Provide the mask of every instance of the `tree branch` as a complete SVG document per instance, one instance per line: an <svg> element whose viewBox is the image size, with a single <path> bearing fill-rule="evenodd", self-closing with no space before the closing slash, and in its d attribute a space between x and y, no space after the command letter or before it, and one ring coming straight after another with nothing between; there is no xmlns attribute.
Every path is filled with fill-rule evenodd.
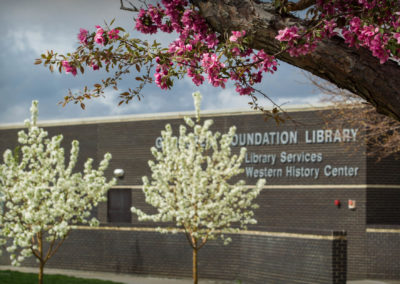
<svg viewBox="0 0 400 284"><path fill-rule="evenodd" d="M347 46L342 38L337 37L321 42L314 52L305 56L292 57L287 53L279 53L276 58L307 71L336 85L341 88L346 89L370 102L380 113L400 121L400 78L399 74L400 68L398 63L390 60L384 64L380 64L378 59L372 56L371 52L363 48L356 49ZM306 22L291 15L280 15L275 9L273 3L259 3L253 0L192 0L213 30L219 33L229 33L235 30L246 30L252 37L251 47L258 50L263 49L266 53L275 54L281 50L281 44L275 38L279 30L289 26L295 25L301 28L307 29Z"/></svg>
<svg viewBox="0 0 400 284"><path fill-rule="evenodd" d="M54 249L50 254L48 258L47 257L46 261L51 258L60 247L66 239L68 236L70 232L70 230L64 237L64 238L60 240L60 241Z"/></svg>
<svg viewBox="0 0 400 284"><path fill-rule="evenodd" d="M288 12L293 11L300 11L308 8L316 4L316 1L314 0L301 0L297 2L289 2L287 5L287 10Z"/></svg>
<svg viewBox="0 0 400 284"><path fill-rule="evenodd" d="M139 12L139 9L135 6L129 1L128 2L131 6L131 8L127 7L125 7L123 1L125 0L120 0L120 5L121 3L120 9L123 10L134 12Z"/></svg>

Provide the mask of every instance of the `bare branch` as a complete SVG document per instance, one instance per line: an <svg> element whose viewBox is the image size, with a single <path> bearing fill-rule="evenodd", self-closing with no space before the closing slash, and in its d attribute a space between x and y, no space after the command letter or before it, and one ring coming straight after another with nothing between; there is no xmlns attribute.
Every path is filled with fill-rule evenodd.
<svg viewBox="0 0 400 284"><path fill-rule="evenodd" d="M139 9L130 2L131 1L125 0L130 4L131 8L124 6L124 0L120 0L120 5L121 3L120 9L123 10L134 12L139 12Z"/></svg>
<svg viewBox="0 0 400 284"><path fill-rule="evenodd" d="M66 239L68 236L70 232L69 230L68 233L61 239L52 252L49 252L51 253L47 256L46 261L52 257L57 251Z"/></svg>
<svg viewBox="0 0 400 284"><path fill-rule="evenodd" d="M287 10L290 11L300 11L308 8L316 4L316 1L314 0L301 0L297 2L289 2L287 6Z"/></svg>
<svg viewBox="0 0 400 284"><path fill-rule="evenodd" d="M203 238L201 243L198 247L198 249L200 249L207 243L209 235L207 234L205 238Z"/></svg>
<svg viewBox="0 0 400 284"><path fill-rule="evenodd" d="M334 110L323 117L327 128L350 126L360 128L363 130L365 140L368 146L367 155L375 157L378 161L392 155L399 156L400 146L400 122L378 113L371 104L350 92L339 88L332 84L317 78L309 75L305 75L320 92L326 95L324 101L334 105Z"/></svg>

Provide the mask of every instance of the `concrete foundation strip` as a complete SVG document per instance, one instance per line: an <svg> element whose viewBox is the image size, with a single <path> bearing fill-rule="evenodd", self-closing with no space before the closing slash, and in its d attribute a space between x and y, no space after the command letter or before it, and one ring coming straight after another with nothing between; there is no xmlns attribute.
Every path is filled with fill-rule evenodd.
<svg viewBox="0 0 400 284"><path fill-rule="evenodd" d="M327 235L309 234L297 233L279 232L257 231L238 231L240 232L227 233L225 234L238 235L244 235L265 236L270 237L291 238L304 239L327 240L346 240L346 235ZM157 228L133 227L119 227L103 226L99 227L81 226L75 226L74 229L79 230L97 230L120 231L126 231L149 232L158 232ZM184 233L184 229L173 229L175 230L170 230L175 232Z"/></svg>

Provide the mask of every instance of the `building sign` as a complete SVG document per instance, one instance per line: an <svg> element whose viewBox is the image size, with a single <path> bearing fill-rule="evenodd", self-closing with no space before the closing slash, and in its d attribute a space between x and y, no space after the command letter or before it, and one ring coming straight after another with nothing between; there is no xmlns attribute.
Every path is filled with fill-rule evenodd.
<svg viewBox="0 0 400 284"><path fill-rule="evenodd" d="M317 179L322 175L329 177L353 177L358 175L359 167L346 165L338 167L330 164L320 165L324 160L324 156L322 152L307 151L293 152L283 151L271 153L267 152L262 153L247 151L245 159L245 173L247 178L308 178ZM247 133L236 133L231 146L259 146L278 145L299 144L298 131L281 131L283 132ZM347 143L357 142L357 137L358 129L351 128L347 129L328 129L304 130L304 140L299 143L308 144Z"/></svg>
<svg viewBox="0 0 400 284"><path fill-rule="evenodd" d="M344 164L339 165L325 159L323 148L319 147L312 147L324 144L328 147L330 144L357 143L358 128L344 128L342 129L314 129L282 131L256 132L239 133L235 134L231 146L234 147L247 147L247 152L243 164L245 175L248 179L270 178L283 179L298 179L300 178L318 180L322 177L332 178L355 177L359 175L360 168L356 165ZM162 146L162 138L158 137L154 143L159 150ZM304 145L312 150L294 150L296 145ZM286 149L290 145L292 150Z"/></svg>

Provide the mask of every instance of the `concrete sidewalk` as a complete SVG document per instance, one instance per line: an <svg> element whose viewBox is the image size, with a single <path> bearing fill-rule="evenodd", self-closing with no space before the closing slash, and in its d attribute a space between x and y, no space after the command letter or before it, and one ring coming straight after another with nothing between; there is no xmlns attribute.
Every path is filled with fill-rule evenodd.
<svg viewBox="0 0 400 284"><path fill-rule="evenodd" d="M129 274L120 274L105 272L84 271L76 270L69 270L59 269L45 268L44 274L59 274L71 276L81 278L86 278L106 280L127 284L191 284L193 283L192 279L184 278L186 279L157 278L159 277L144 276ZM356 280L354 281L347 281L347 284L400 284L400 280ZM4 266L0 265L0 270L11 270L23 272L33 273L37 273L38 269L29 267L22 267ZM240 283L236 281L213 280L204 280L200 279L198 284L235 284Z"/></svg>

